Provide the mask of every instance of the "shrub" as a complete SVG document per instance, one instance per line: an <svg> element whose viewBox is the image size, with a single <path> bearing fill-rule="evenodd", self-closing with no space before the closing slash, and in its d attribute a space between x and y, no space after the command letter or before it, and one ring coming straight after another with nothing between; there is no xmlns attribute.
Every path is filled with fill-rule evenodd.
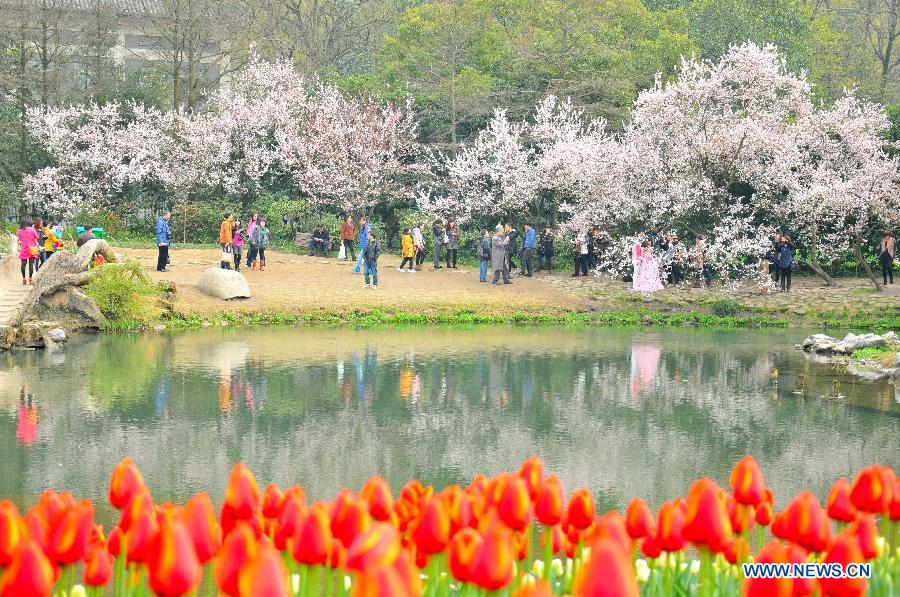
<svg viewBox="0 0 900 597"><path fill-rule="evenodd" d="M164 292L163 287L151 281L140 264L132 261L120 264L106 264L95 269L89 282L84 289L87 295L93 299L102 313L110 321L110 326L116 329L136 329L160 318L162 310L158 302Z"/></svg>
<svg viewBox="0 0 900 597"><path fill-rule="evenodd" d="M712 307L713 313L721 317L732 317L738 314L741 309L741 305L733 299L726 298L724 299L720 299L713 302Z"/></svg>

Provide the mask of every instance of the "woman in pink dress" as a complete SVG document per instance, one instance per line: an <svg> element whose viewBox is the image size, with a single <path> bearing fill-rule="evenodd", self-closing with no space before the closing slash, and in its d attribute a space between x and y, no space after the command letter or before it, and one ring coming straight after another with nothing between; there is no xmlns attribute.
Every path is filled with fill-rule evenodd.
<svg viewBox="0 0 900 597"><path fill-rule="evenodd" d="M19 257L21 262L21 267L22 281L23 285L31 284L33 274L35 267L35 260L39 254L38 233L24 218L20 222L17 236L20 247ZM27 264L28 276L26 281L26 266Z"/></svg>
<svg viewBox="0 0 900 597"><path fill-rule="evenodd" d="M644 241L642 245L636 245L633 254L636 264L636 269L633 286L636 291L644 293L651 293L662 289L663 287L660 276L658 261L653 255L651 246L649 241Z"/></svg>

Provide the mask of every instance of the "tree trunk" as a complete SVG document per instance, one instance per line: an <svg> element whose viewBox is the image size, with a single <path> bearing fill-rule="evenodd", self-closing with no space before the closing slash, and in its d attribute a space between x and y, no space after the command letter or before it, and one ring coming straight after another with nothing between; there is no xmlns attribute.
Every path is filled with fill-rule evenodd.
<svg viewBox="0 0 900 597"><path fill-rule="evenodd" d="M814 225L811 231L810 242L810 261L797 260L801 265L805 265L809 267L820 277L821 277L827 286L836 286L834 281L821 267L818 261L817 240L817 227Z"/></svg>
<svg viewBox="0 0 900 597"><path fill-rule="evenodd" d="M797 262L801 265L808 267L814 271L824 282L826 286L837 286L832 277L829 276L819 265L819 264L813 261L807 261L798 259Z"/></svg>
<svg viewBox="0 0 900 597"><path fill-rule="evenodd" d="M862 248L862 240L860 235L857 231L856 236L856 241L854 245L854 252L858 263L861 264L866 274L876 289L876 291L882 291L882 286L877 279L866 260L864 258Z"/></svg>

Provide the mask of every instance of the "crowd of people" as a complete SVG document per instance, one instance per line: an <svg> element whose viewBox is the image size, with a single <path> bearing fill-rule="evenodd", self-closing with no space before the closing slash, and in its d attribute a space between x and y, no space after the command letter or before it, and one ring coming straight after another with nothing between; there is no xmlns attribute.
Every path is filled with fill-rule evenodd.
<svg viewBox="0 0 900 597"><path fill-rule="evenodd" d="M62 240L63 229L59 221L45 222L39 216L29 220L24 218L20 220L16 235L19 245L19 257L21 265L22 285L32 285L33 276L52 254L65 246Z"/></svg>

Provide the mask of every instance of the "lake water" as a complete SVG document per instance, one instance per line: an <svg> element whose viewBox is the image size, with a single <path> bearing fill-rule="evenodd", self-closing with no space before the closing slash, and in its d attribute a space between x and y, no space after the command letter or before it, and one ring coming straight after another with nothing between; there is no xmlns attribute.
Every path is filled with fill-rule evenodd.
<svg viewBox="0 0 900 597"><path fill-rule="evenodd" d="M0 354L0 496L30 504L45 487L64 488L104 504L110 470L125 455L133 456L158 500L183 500L200 489L220 500L230 467L239 459L252 467L261 485L302 483L312 498L328 498L343 486L357 489L371 474L382 474L395 490L413 476L438 486L468 482L477 472L494 473L515 468L529 455L540 455L570 490L582 485L593 489L602 507L623 507L632 496L643 496L653 505L684 492L691 481L704 473L725 484L730 467L746 452L758 458L779 505L797 490L811 487L823 500L833 480L875 461L900 467L900 395L892 383L858 381L832 365L814 362L793 348L809 331L513 327L411 328L399 330L331 328L273 329L212 329L168 335L100 336L73 340L62 351ZM842 399L829 399L833 380L839 381ZM780 371L777 385L770 380L774 367Z"/></svg>

